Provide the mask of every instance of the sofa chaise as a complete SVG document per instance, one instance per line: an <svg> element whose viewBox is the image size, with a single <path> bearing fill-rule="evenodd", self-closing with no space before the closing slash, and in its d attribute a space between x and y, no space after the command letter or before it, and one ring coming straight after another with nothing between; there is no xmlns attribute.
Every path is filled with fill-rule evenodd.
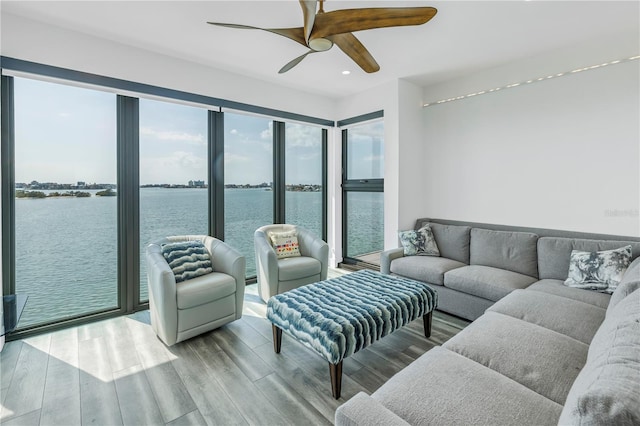
<svg viewBox="0 0 640 426"><path fill-rule="evenodd" d="M438 220L419 219L416 228L430 222L441 256L403 256L403 249L386 251L382 257L382 271L420 280L432 286L439 294L439 309L474 320L469 326L441 346L433 348L397 374L371 395L360 393L338 408L335 419L337 425L400 425L413 424L446 425L545 425L550 424L595 425L599 424L640 425L640 246L640 238L611 236ZM565 286L572 250L591 251L613 250L629 244L632 250L632 261L614 292L610 294Z"/></svg>

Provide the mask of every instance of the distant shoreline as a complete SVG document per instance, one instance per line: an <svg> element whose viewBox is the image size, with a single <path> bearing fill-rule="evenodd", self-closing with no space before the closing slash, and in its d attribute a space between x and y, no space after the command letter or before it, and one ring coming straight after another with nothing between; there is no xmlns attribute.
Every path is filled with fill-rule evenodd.
<svg viewBox="0 0 640 426"><path fill-rule="evenodd" d="M20 199L66 198L88 198L92 197L91 192L74 190L68 190L64 192L60 192L56 190L48 189L43 190L25 189L21 187L20 189L16 188L15 194L15 198ZM309 185L297 184L295 185L286 185L286 192L322 192L322 185ZM165 184L148 184L139 186L142 188L179 189L207 189L207 186L193 186ZM254 185L239 185L232 184L225 185L225 189L260 189L272 191L272 186ZM117 196L117 192L109 186L108 188L96 192L94 196L101 197ZM54 191L47 193L43 191Z"/></svg>

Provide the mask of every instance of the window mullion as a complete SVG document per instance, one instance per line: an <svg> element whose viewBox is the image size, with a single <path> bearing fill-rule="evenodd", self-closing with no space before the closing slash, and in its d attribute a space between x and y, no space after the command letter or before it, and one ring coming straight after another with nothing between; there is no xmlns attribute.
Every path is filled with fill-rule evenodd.
<svg viewBox="0 0 640 426"><path fill-rule="evenodd" d="M133 312L139 303L139 281L140 270L139 260L140 246L139 221L139 99L131 97L119 95L117 99L117 143L118 177L117 187L118 197L118 248L119 252L118 261L119 295L120 309L126 312Z"/></svg>
<svg viewBox="0 0 640 426"><path fill-rule="evenodd" d="M1 132L2 186L1 190L2 196L2 229L3 295L15 294L15 132L14 109L14 81L12 76L1 76L1 99L0 103L1 115Z"/></svg>
<svg viewBox="0 0 640 426"><path fill-rule="evenodd" d="M274 121L273 126L274 152L274 181L273 185L274 197L274 223L285 223L285 197L286 193L285 172L285 142L286 126L284 122Z"/></svg>
<svg viewBox="0 0 640 426"><path fill-rule="evenodd" d="M224 240L224 112L210 111L208 113L208 176L209 198L209 234L219 239Z"/></svg>

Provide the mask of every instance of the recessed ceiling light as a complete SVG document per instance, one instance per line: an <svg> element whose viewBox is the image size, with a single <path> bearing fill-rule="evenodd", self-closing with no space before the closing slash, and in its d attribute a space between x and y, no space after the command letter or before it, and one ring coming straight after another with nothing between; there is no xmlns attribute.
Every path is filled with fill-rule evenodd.
<svg viewBox="0 0 640 426"><path fill-rule="evenodd" d="M349 75L351 72L348 70L344 70L343 72L342 70L342 75Z"/></svg>

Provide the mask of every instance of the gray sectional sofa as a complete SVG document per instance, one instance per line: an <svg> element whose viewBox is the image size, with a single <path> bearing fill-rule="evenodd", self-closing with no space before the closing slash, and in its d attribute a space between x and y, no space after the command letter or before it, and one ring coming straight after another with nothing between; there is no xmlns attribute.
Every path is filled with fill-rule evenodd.
<svg viewBox="0 0 640 426"><path fill-rule="evenodd" d="M424 282L434 287L439 294L438 309L469 320L475 320L496 302L514 290L527 288L560 294L569 294L586 302L606 308L609 295L593 292L581 292L577 294L564 286L563 282L567 277L570 255L572 250L593 251L612 250L631 243L634 258L640 256L640 238L616 236L534 228L529 228L425 218L416 220L415 230L429 222L439 248L440 257L424 256L404 256L402 248L386 251L381 254L381 272L394 274Z"/></svg>
<svg viewBox="0 0 640 426"><path fill-rule="evenodd" d="M640 238L623 237L439 220L421 219L416 222L416 229L429 222L442 256L403 256L402 249L384 252L381 270L429 283L439 293L438 309L475 321L446 343L427 352L370 395L361 392L337 409L336 425L404 425L408 424L457 425L636 424L640 424L640 256ZM614 249L631 244L633 261L613 295L564 286L572 250L597 251Z"/></svg>

